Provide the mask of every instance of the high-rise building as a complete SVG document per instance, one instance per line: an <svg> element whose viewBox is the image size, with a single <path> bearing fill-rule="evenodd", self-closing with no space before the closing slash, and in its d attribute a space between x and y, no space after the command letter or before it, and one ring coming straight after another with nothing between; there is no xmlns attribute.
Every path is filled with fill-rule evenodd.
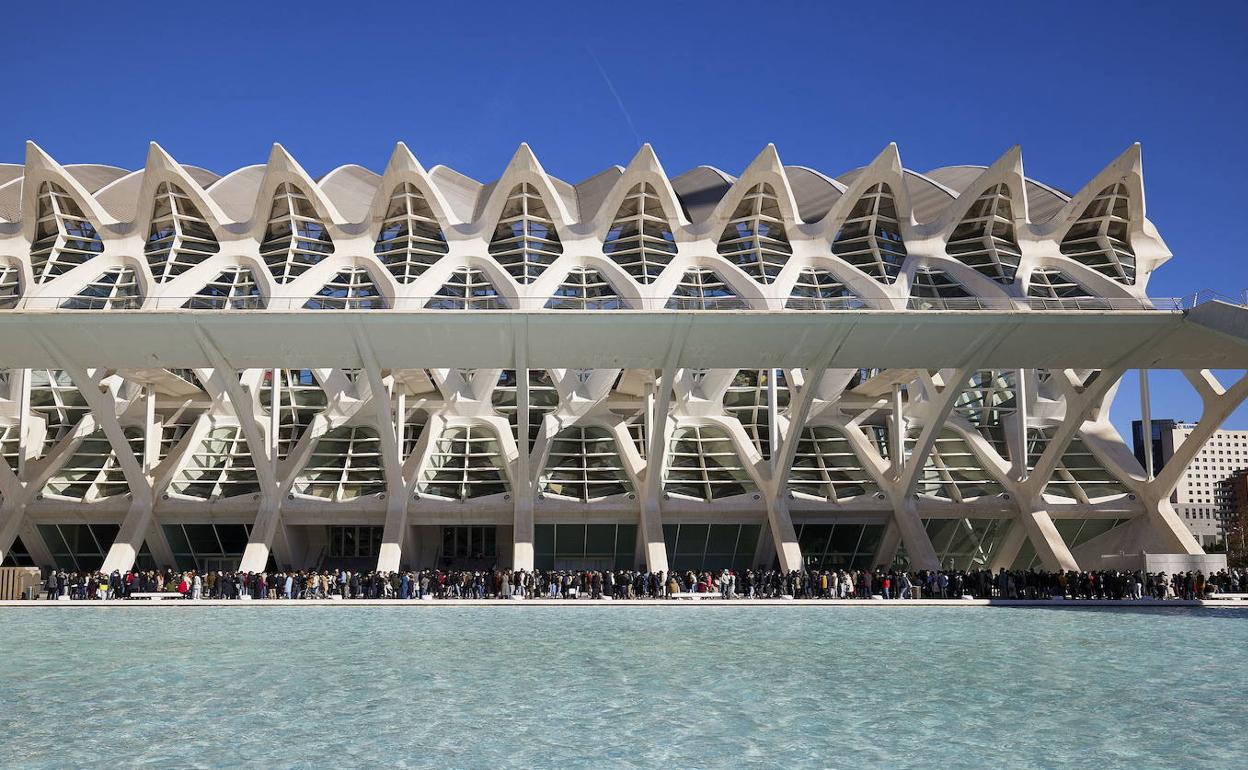
<svg viewBox="0 0 1248 770"><path fill-rule="evenodd" d="M1213 432L1195 454L1183 472L1171 497L1171 502L1193 535L1204 545L1212 545L1223 538L1233 510L1233 487L1229 479L1248 467L1248 430L1218 430ZM1198 428L1198 424L1170 419L1153 419L1152 424L1152 447L1155 469L1160 471L1174 456L1175 452ZM1142 420L1132 424L1135 456L1143 463L1144 444L1141 439Z"/></svg>
<svg viewBox="0 0 1248 770"><path fill-rule="evenodd" d="M442 165L426 169L400 144L381 173L346 164L314 179L279 146L265 163L221 174L179 163L153 144L144 169L59 163L31 144L24 165L0 165L0 430L0 553L5 561L88 569L160 564L186 568L515 566L686 569L759 566L1094 567L1121 553L1201 554L1159 479L1148 480L1107 417L1116 380L1127 367L1224 368L1244 359L1245 341L1213 329L1233 307L1186 310L1146 294L1147 279L1171 255L1146 214L1139 147L1131 147L1073 195L1025 176L1017 147L990 165L907 170L893 145L867 165L835 176L783 162L769 146L738 177L704 165L669 178L650 148L575 185L549 175L524 145L498 179L484 184ZM1234 385L1218 403L1243 400L1245 387Z"/></svg>

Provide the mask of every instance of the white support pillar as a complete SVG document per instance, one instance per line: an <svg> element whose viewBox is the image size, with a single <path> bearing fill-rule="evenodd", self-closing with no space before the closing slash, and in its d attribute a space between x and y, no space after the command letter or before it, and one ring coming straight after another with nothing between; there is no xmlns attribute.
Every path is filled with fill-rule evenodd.
<svg viewBox="0 0 1248 770"><path fill-rule="evenodd" d="M270 448L274 446L272 437L266 437L251 399L239 381L236 370L227 360L208 334L201 329L195 328L196 340L207 357L212 361L214 373L234 412L251 453L260 491L260 499L250 536L239 569L244 572L259 572L265 569L280 525L281 507L280 489L276 469L276 452Z"/></svg>
<svg viewBox="0 0 1248 770"><path fill-rule="evenodd" d="M161 435L156 420L155 412L156 398L155 387L148 383L144 388L144 437L142 467L145 474L150 475L158 462Z"/></svg>
<svg viewBox="0 0 1248 770"><path fill-rule="evenodd" d="M672 330L664 363L654 390L647 399L649 421L647 437L647 452L643 482L639 497L639 530L646 567L650 572L667 572L669 567L664 539L661 505L662 478L667 448L666 443L667 427L672 407L672 398L678 363L688 337L692 318L687 316L677 320Z"/></svg>
<svg viewBox="0 0 1248 770"><path fill-rule="evenodd" d="M530 410L530 394L527 355L527 329L518 326L515 338L515 366L517 409L517 428L516 432L517 456L515 464L513 498L513 539L512 569L530 571L534 570L535 556L534 492L530 462L529 430Z"/></svg>
<svg viewBox="0 0 1248 770"><path fill-rule="evenodd" d="M890 460L893 472L899 477L902 473L904 460L904 447L905 433L903 408L902 387L901 383L894 383L892 390L892 418L890 422Z"/></svg>
<svg viewBox="0 0 1248 770"><path fill-rule="evenodd" d="M887 523L879 545L876 552L873 556L872 567L887 567L891 565L895 558L898 547L901 541L900 530L897 524L896 517L891 517Z"/></svg>
<svg viewBox="0 0 1248 770"><path fill-rule="evenodd" d="M281 398L283 370L278 368L272 368L271 373L270 404L268 448L276 477L278 460L280 452L279 448L280 436ZM293 405L293 392L292 394L292 407Z"/></svg>
<svg viewBox="0 0 1248 770"><path fill-rule="evenodd" d="M1079 567L1073 555L1058 531L1043 502L1038 499L1020 500L1020 519L1028 537L1045 569L1051 571L1077 571Z"/></svg>
<svg viewBox="0 0 1248 770"><path fill-rule="evenodd" d="M995 551L992 560L988 566L991 571L995 572L1003 568L1010 569L1016 560L1021 550L1022 546L1028 539L1028 529L1022 521L1014 521L1010 523L1009 529Z"/></svg>
<svg viewBox="0 0 1248 770"><path fill-rule="evenodd" d="M1141 417L1141 440L1144 455L1143 460L1147 480L1152 481L1155 476L1151 412L1151 402L1147 369L1141 368L1139 372L1139 385Z"/></svg>
<svg viewBox="0 0 1248 770"><path fill-rule="evenodd" d="M640 525L639 530L647 569L652 572L669 570L662 526L661 508L659 499L661 494L663 465L666 454L666 433L676 369L663 369L656 385L656 393L649 399L652 409L648 442L644 482L640 497Z"/></svg>
<svg viewBox="0 0 1248 770"><path fill-rule="evenodd" d="M5 498L0 504L0 563L7 557L25 521L25 512L26 504L24 500L14 496Z"/></svg>
<svg viewBox="0 0 1248 770"><path fill-rule="evenodd" d="M125 571L133 566L152 520L154 504L154 492L152 479L144 470L141 456L137 456L130 445L118 418L117 398L86 369L71 359L44 335L36 332L35 336L60 369L66 372L93 414L98 426L105 435L130 490L131 502L116 538L104 560L101 571L106 573L114 570Z"/></svg>
<svg viewBox="0 0 1248 770"><path fill-rule="evenodd" d="M15 471L19 479L26 479L26 459L29 435L31 404L31 369L26 369L19 370L18 392L19 446L17 465Z"/></svg>
<svg viewBox="0 0 1248 770"><path fill-rule="evenodd" d="M779 369L767 369L768 380L767 385L768 413L769 426L768 430L769 448L769 462L772 475L777 475L778 465L777 461L780 448L779 415L777 401L777 373Z"/></svg>
<svg viewBox="0 0 1248 770"><path fill-rule="evenodd" d="M1027 431L1028 409L1028 395L1026 381L1026 370L1018 369L1015 373L1016 388L1015 393L1015 399L1016 407L1014 429L1014 453L1012 457L1012 472L1014 479L1020 482L1024 481L1028 474L1027 462L1028 454L1028 436Z"/></svg>
<svg viewBox="0 0 1248 770"><path fill-rule="evenodd" d="M367 336L358 325L355 329L357 348L369 387L369 398L375 411L386 491L386 515L381 546L379 550L377 571L387 573L399 571L402 560L402 549L407 528L407 501L406 486L402 474L401 444L403 415L401 406L397 415L393 412L391 400L392 396L383 379L379 363Z"/></svg>

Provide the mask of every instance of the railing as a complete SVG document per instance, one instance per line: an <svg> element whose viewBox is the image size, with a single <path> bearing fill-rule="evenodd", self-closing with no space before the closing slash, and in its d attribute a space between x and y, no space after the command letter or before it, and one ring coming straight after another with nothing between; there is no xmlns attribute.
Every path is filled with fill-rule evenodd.
<svg viewBox="0 0 1248 770"><path fill-rule="evenodd" d="M1218 301L1241 306L1248 306L1248 289L1243 289L1237 294L1229 294L1207 288L1186 297L1182 298L1184 308L1189 309L1201 304L1213 301Z"/></svg>
<svg viewBox="0 0 1248 770"><path fill-rule="evenodd" d="M119 297L115 298L33 296L0 300L0 311L19 310L38 312L83 310L204 311L246 310L267 311L339 310L400 311L435 310L505 310L538 311L546 310L751 311L1143 311L1178 312L1212 300L1248 305L1248 291L1238 298L1208 291L1182 298L1080 298L1058 299L990 297L931 298L917 297L863 299L855 297L817 298L789 297L615 297L578 298L561 296L506 298L494 295L463 297L436 296L387 298L379 297L264 297L256 295L235 298L192 296Z"/></svg>

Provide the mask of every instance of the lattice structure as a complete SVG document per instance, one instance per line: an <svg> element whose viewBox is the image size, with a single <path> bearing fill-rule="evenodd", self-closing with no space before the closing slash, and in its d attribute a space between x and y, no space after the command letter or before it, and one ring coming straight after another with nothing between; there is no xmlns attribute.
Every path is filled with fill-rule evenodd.
<svg viewBox="0 0 1248 770"><path fill-rule="evenodd" d="M465 425L448 427L437 440L418 488L420 495L455 500L462 500L505 493L509 488L503 455L496 435L488 429L480 426Z"/></svg>
<svg viewBox="0 0 1248 770"><path fill-rule="evenodd" d="M383 492L385 488L379 448L380 441L376 430L361 426L336 428L320 437L308 461L295 479L294 490L296 494L338 502L354 500L358 498Z"/></svg>
<svg viewBox="0 0 1248 770"><path fill-rule="evenodd" d="M104 245L94 224L86 217L77 201L56 183L44 182L39 189L35 238L30 247L30 260L36 283L44 283L95 257L104 250Z"/></svg>
<svg viewBox="0 0 1248 770"><path fill-rule="evenodd" d="M839 258L885 284L891 284L895 282L907 257L907 250L901 233L899 216L891 188L884 182L870 188L856 203L833 240L831 250Z"/></svg>
<svg viewBox="0 0 1248 770"><path fill-rule="evenodd" d="M627 306L609 282L596 270L582 267L573 269L563 280L551 298L545 305L546 309L601 310L621 309Z"/></svg>
<svg viewBox="0 0 1248 770"><path fill-rule="evenodd" d="M254 462L241 429L235 425L209 429L171 486L171 491L178 495L201 500L211 500L235 497L254 494L259 488Z"/></svg>
<svg viewBox="0 0 1248 770"><path fill-rule="evenodd" d="M554 364L510 335L492 341L507 357L477 370L446 369L465 362L428 361L402 370L363 332L347 360L326 360L312 339L272 347L272 359L239 363L214 348L227 338L216 324L263 325L332 309L352 336L362 314L382 314L426 337L465 320L416 311L483 312L482 322L521 314L538 326L557 316L571 339L586 312L613 311L611 323L667 312L680 323L661 327L671 356L694 362L719 316L765 310L781 323L809 324L812 310L834 330L901 312L1007 308L1020 313L1149 306L1146 279L1171 256L1145 214L1139 151L1130 148L1072 196L1024 177L1017 156L983 169L906 170L895 147L840 176L783 166L771 147L738 176L705 166L668 178L650 150L577 184L550 177L527 149L487 184L442 167L425 173L402 146L381 176L352 165L313 179L280 149L265 167L218 177L154 153L151 166L128 179L147 198L122 207L78 167L62 167L32 145L26 166L0 188L0 310L30 324L72 308L85 324L97 313L195 310L201 333L186 341L200 362L76 363L72 344L25 365L58 368L0 370L0 512L24 518L0 521L0 556L67 564L237 566L246 550L253 572L269 563L313 569L329 556L371 558L383 541L408 566L447 566L429 555L449 527L452 544L493 542L499 564L529 552L550 565L680 566L684 568L888 565L895 557L923 567L1070 566L1084 543L1161 541L1187 548L1168 520L1162 479L1145 480L1106 418L1117 369L1010 371L950 361L945 369L802 369L633 369L602 372L588 368L627 348ZM1242 393L1208 385L1216 417ZM126 532L164 533L166 542L114 542ZM119 435L142 468L126 480ZM967 339L967 356L1000 342ZM522 425L520 385L527 382L528 418Z"/></svg>
<svg viewBox="0 0 1248 770"><path fill-rule="evenodd" d="M305 309L355 310L384 309L387 305L367 269L360 267L351 267L341 271L322 287L320 291L303 305Z"/></svg>
<svg viewBox="0 0 1248 770"><path fill-rule="evenodd" d="M1125 184L1117 183L1102 190L1088 205L1060 242L1061 253L1116 281L1131 286L1136 282L1137 259L1129 238L1130 219L1128 193Z"/></svg>
<svg viewBox="0 0 1248 770"><path fill-rule="evenodd" d="M237 266L228 268L220 273L216 278L208 283L182 306L187 309L233 310L263 309L265 302L254 275L249 268Z"/></svg>
<svg viewBox="0 0 1248 770"><path fill-rule="evenodd" d="M489 254L521 284L531 284L563 251L559 236L541 195L533 185L525 183L516 187L508 197L489 245Z"/></svg>
<svg viewBox="0 0 1248 770"><path fill-rule="evenodd" d="M764 183L749 190L738 205L721 236L717 247L718 253L741 268L750 276L764 284L773 282L792 254L778 200L772 187Z"/></svg>
<svg viewBox="0 0 1248 770"><path fill-rule="evenodd" d="M220 245L208 221L200 212L190 197L180 188L165 181L157 189L150 227L144 250L149 269L157 283L163 283L204 261L220 251Z"/></svg>
<svg viewBox="0 0 1248 770"><path fill-rule="evenodd" d="M1014 282L1021 258L1021 252L1015 236L1013 211L1009 187L1002 182L985 191L974 203L952 233L946 247L948 254L999 283L1010 284Z"/></svg>
<svg viewBox="0 0 1248 770"><path fill-rule="evenodd" d="M633 488L616 447L615 438L602 427L566 428L554 437L547 462L539 484L540 491L545 494L587 502L630 492Z"/></svg>
<svg viewBox="0 0 1248 770"><path fill-rule="evenodd" d="M142 304L142 298L137 277L133 268L118 267L107 270L81 290L77 295L62 302L61 309L82 310L138 310Z"/></svg>
<svg viewBox="0 0 1248 770"><path fill-rule="evenodd" d="M462 268L453 272L446 282L438 289L436 295L427 302L425 307L431 309L455 309L459 310L480 309L507 309L508 303L481 269Z"/></svg>
<svg viewBox="0 0 1248 770"><path fill-rule="evenodd" d="M416 186L410 183L404 183L395 189L386 211L384 220L373 251L399 283L406 284L411 283L450 251L444 233L425 197Z"/></svg>
<svg viewBox="0 0 1248 770"><path fill-rule="evenodd" d="M745 494L755 488L731 439L721 427L687 426L676 430L672 437L667 466L665 470L664 489L669 495L705 501Z"/></svg>
<svg viewBox="0 0 1248 770"><path fill-rule="evenodd" d="M666 309L742 309L749 306L714 270L703 268L694 268L684 274L671 298L667 302Z"/></svg>
<svg viewBox="0 0 1248 770"><path fill-rule="evenodd" d="M293 184L283 182L276 190L264 237L259 247L260 255L278 283L289 283L334 252L333 240L306 194Z"/></svg>
<svg viewBox="0 0 1248 770"><path fill-rule="evenodd" d="M603 242L603 252L635 279L644 284L652 284L678 251L671 224L652 185L639 184L628 192Z"/></svg>

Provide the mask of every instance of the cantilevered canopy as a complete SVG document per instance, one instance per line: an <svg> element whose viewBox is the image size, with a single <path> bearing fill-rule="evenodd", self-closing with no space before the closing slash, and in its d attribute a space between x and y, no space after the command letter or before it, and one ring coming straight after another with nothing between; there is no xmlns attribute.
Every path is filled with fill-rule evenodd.
<svg viewBox="0 0 1248 770"><path fill-rule="evenodd" d="M969 359L973 351L988 355L978 365L987 368L1101 368L1114 364L1134 368L1248 368L1248 309L1211 302L1189 311L1068 311L1057 313L1017 311L658 311L481 311L453 313L435 311L202 313L178 311L110 312L11 312L0 314L0 361L6 368L58 367L54 351L85 367L213 367L208 349L218 349L231 367L361 367L357 330L363 333L382 368L515 367L517 346L526 351L527 368L801 368L830 355L829 368L945 368Z"/></svg>

